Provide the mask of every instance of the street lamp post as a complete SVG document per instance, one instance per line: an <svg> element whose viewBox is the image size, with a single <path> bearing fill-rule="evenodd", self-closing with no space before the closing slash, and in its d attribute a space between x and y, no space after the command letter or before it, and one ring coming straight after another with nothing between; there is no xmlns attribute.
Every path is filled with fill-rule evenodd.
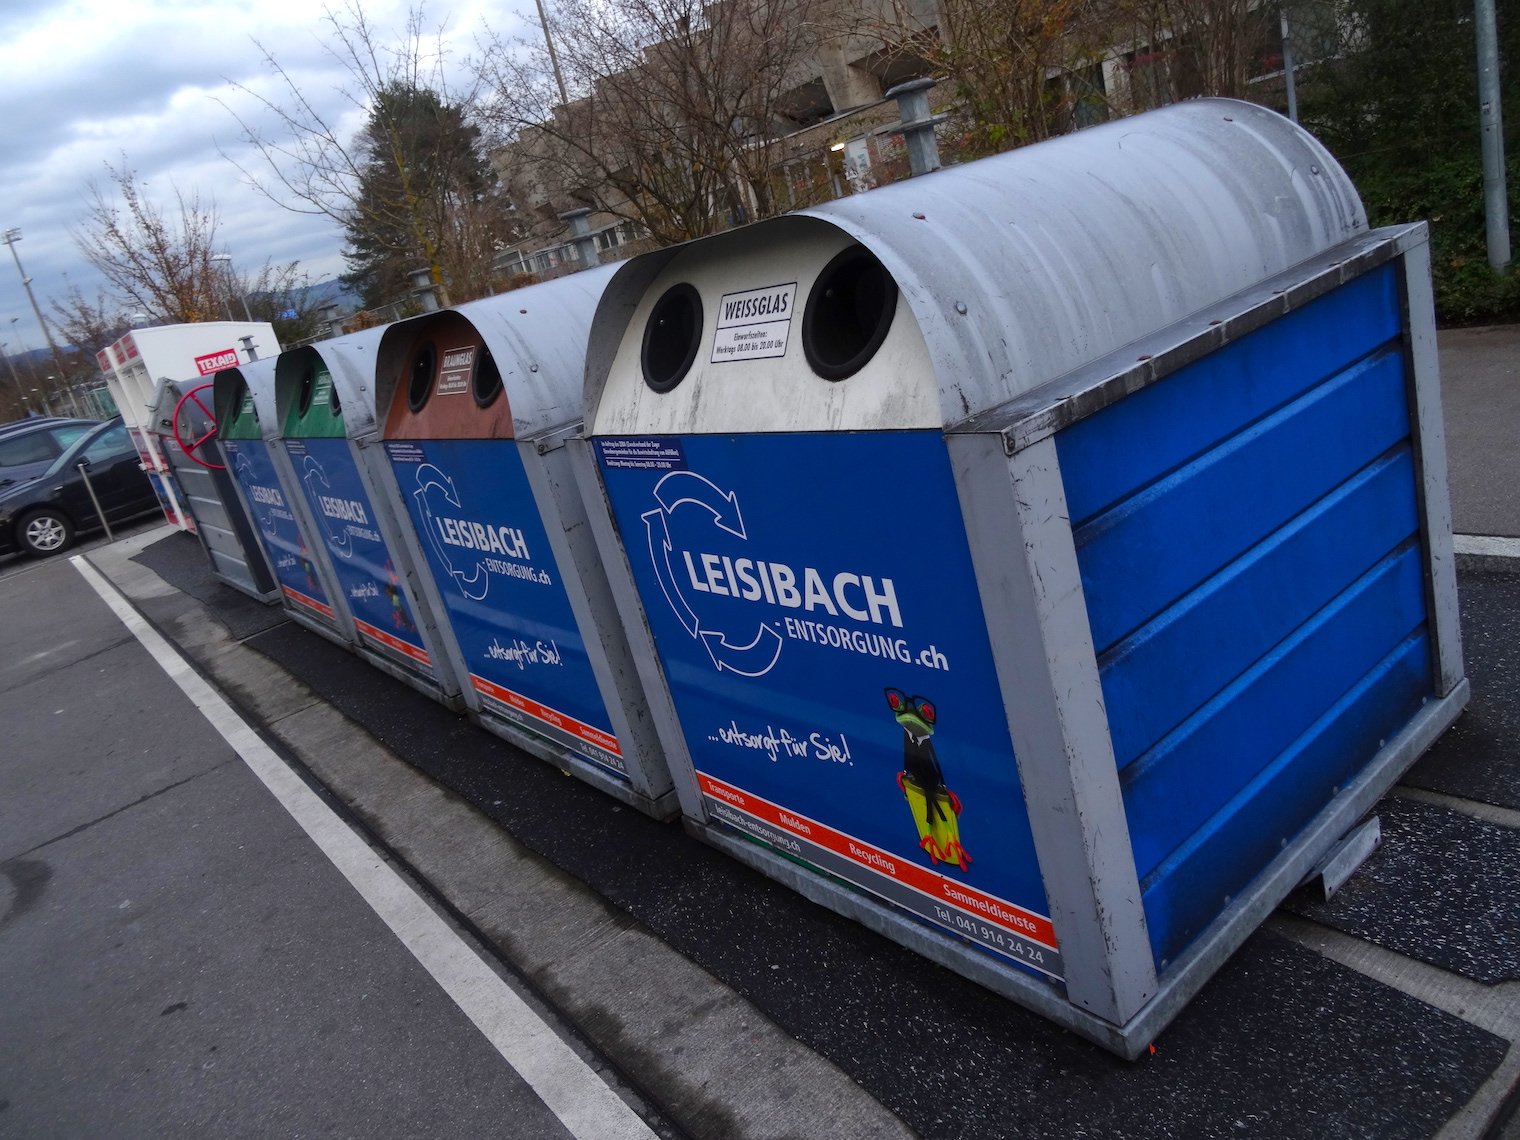
<svg viewBox="0 0 1520 1140"><path fill-rule="evenodd" d="M231 307L231 294L232 290L230 272L231 254L212 254L209 259L212 263L221 263L223 267L224 284L227 289L227 294L224 298L224 311L229 323L235 319Z"/></svg>
<svg viewBox="0 0 1520 1140"><path fill-rule="evenodd" d="M14 244L22 238L21 229L13 227L5 230L0 238L10 249L24 287L49 349L56 369L59 375L68 375L58 349L52 337L50 329L35 298L31 286L31 279L26 276Z"/></svg>
<svg viewBox="0 0 1520 1140"><path fill-rule="evenodd" d="M223 263L228 289L228 298L225 306L229 321L235 320L231 304L231 297L235 292L238 296L246 319L251 324L252 320L246 297L242 292L233 273L232 266L232 255L229 253L211 254L210 261Z"/></svg>

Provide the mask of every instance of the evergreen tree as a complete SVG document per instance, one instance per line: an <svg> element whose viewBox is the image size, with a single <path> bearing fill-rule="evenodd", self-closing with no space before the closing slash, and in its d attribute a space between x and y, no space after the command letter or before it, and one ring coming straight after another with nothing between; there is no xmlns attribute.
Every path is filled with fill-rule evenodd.
<svg viewBox="0 0 1520 1140"><path fill-rule="evenodd" d="M467 121L463 107L447 103L429 88L391 83L378 92L355 151L359 159L359 188L344 218L349 273L345 279L369 308L385 304L407 294L409 273L427 267L450 295L477 296L486 291L492 248L506 226L499 204L495 173L483 154L479 129Z"/></svg>

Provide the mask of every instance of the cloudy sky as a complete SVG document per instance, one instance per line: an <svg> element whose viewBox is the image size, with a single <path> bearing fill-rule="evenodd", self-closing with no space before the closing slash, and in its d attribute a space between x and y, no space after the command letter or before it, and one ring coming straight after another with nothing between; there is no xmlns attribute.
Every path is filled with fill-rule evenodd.
<svg viewBox="0 0 1520 1140"><path fill-rule="evenodd" d="M72 283L93 300L101 283L77 250L70 233L82 224L90 181L108 184L107 163L120 166L123 153L153 201L173 209L176 190L214 200L220 216L219 244L240 272L253 274L266 261L296 261L313 282L342 272L342 234L332 222L284 210L248 186L222 153L238 157L250 169L262 161L240 142L241 129L224 103L265 130L277 127L235 83L283 101L282 89L252 41L266 45L318 108L334 116L343 114L345 72L326 50L332 43L321 0L8 0L0 5L0 229L20 228L23 238L14 245L45 315L51 318L50 298L63 299ZM526 0L431 0L423 16L426 28L444 28L449 58L460 62L474 52L484 27L512 35L521 29L518 6L532 10ZM43 346L44 341L8 249L0 257L0 338L9 354ZM386 41L401 36L408 0L362 0L365 17ZM350 109L341 121L349 132L362 125L362 115Z"/></svg>

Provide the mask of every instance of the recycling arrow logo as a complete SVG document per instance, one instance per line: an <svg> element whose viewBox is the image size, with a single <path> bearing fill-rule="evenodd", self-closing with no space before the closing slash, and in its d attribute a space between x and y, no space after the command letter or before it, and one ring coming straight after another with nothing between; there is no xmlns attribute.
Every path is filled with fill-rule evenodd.
<svg viewBox="0 0 1520 1140"><path fill-rule="evenodd" d="M467 569L454 564L459 552L451 553L446 544L441 541L431 499L435 495L457 511L462 508L454 481L434 464L424 463L417 470L418 489L413 494L432 546L445 570L453 579L465 597L473 601L480 601L486 596L490 581L489 571L476 558Z"/></svg>
<svg viewBox="0 0 1520 1140"><path fill-rule="evenodd" d="M651 563L665 599L688 634L702 643L717 670L754 678L768 673L779 659L783 640L773 628L762 622L748 643L724 630L704 628L697 614L681 592L671 561L673 547L668 522L679 508L701 509L710 515L713 527L741 540L748 541L736 494L721 489L703 476L689 471L670 471L661 478L652 492L659 507L640 515L645 525Z"/></svg>
<svg viewBox="0 0 1520 1140"><path fill-rule="evenodd" d="M312 502L319 504L318 514L327 533L330 547L341 557L348 561L353 554L348 527L336 523L320 507L323 492L331 493L332 489L323 467L312 455L308 454L304 457L302 478L306 485Z"/></svg>
<svg viewBox="0 0 1520 1140"><path fill-rule="evenodd" d="M252 462L243 452L239 451L234 457L234 470L237 477L244 487L250 489L247 498L261 532L273 535L276 531L271 507L252 493L252 489L259 484Z"/></svg>

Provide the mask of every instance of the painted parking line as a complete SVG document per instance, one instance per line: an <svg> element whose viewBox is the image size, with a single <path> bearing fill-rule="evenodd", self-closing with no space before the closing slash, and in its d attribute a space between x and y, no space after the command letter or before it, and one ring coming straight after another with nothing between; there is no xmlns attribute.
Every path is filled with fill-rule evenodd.
<svg viewBox="0 0 1520 1140"><path fill-rule="evenodd" d="M1512 558L1520 558L1520 538L1493 536L1467 535L1458 534L1453 536L1453 548L1455 553L1467 555L1481 555Z"/></svg>
<svg viewBox="0 0 1520 1140"><path fill-rule="evenodd" d="M656 1133L438 916L404 879L323 803L177 651L154 630L92 565L78 555L71 562L163 669L440 986L577 1140L653 1140Z"/></svg>

